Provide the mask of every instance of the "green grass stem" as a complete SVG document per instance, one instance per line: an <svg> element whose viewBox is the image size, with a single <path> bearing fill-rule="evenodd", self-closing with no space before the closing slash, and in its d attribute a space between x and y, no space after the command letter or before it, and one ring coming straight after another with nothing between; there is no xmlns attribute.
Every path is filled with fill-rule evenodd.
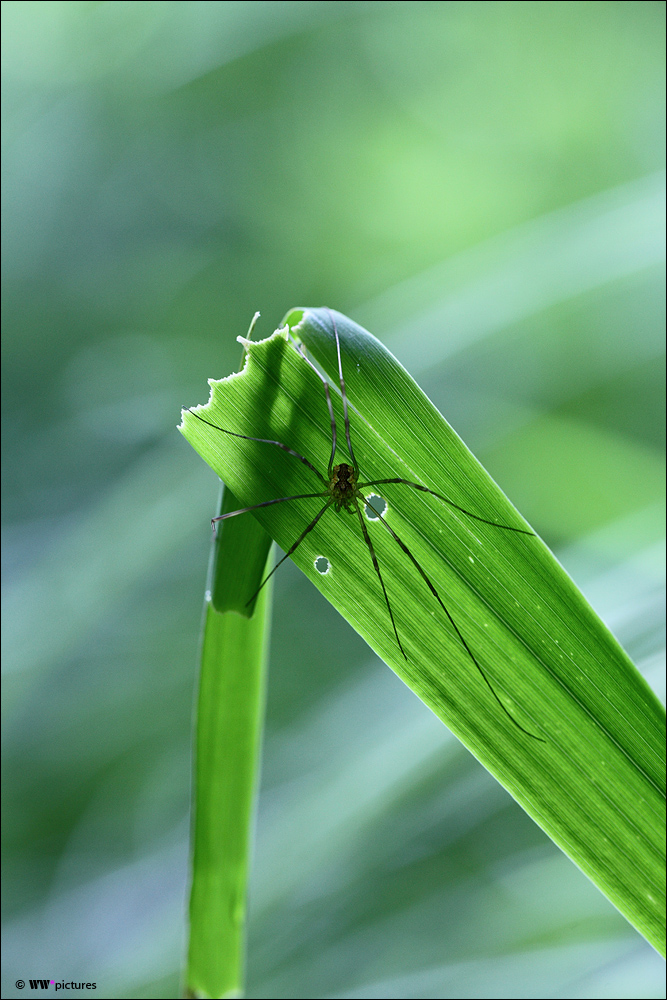
<svg viewBox="0 0 667 1000"><path fill-rule="evenodd" d="M259 761L270 622L271 584L264 588L252 607L245 606L264 573L272 540L253 517L223 521L214 542L210 588L206 595L197 708L194 783L192 880L190 902L190 934L186 981L187 996L209 998L242 996L243 988L247 883L255 798L258 785ZM235 497L226 489L221 511L238 508Z"/></svg>

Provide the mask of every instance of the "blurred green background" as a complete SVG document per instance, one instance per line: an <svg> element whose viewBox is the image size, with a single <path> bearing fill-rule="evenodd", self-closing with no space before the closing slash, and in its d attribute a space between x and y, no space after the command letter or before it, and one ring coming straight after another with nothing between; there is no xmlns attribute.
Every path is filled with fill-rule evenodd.
<svg viewBox="0 0 667 1000"><path fill-rule="evenodd" d="M4 2L4 928L3 997L19 996L16 978L95 980L99 997L177 996L184 949L192 698L216 479L175 430L180 407L207 400L207 380L238 368L239 344L255 309L263 311L255 336L268 336L290 306L329 304L368 327L398 356L558 556L663 698L663 202L664 4L652 2L315 2ZM278 574L263 772L250 907L248 997L662 997L663 962L289 564Z"/></svg>

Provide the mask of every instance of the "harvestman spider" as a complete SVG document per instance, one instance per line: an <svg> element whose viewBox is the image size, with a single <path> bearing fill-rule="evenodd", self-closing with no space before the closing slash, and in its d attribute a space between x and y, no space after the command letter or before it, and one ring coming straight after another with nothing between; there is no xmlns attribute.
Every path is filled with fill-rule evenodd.
<svg viewBox="0 0 667 1000"><path fill-rule="evenodd" d="M212 519L213 529L217 522L234 516L291 500L315 498L326 498L324 505L265 578L247 603L251 603L273 574L287 558L293 554L304 539L315 527L326 511L333 506L339 511L343 508L350 513L356 512L364 539L380 584L398 647L406 661L407 657L400 639L376 554L361 511L360 502L372 511L409 559L442 609L461 643L501 709L514 725L526 735L541 742L547 742L525 729L512 716L499 697L430 579L413 554L381 514L369 505L369 499L361 492L368 487L389 484L403 484L434 496L455 509L478 521L498 528L532 536L534 532L524 529L498 524L470 512L438 493L420 484L400 478L393 478L359 482L359 468L352 446L346 389L343 375L339 337L334 316L330 313L337 350L338 372L343 408L346 443L351 463L334 464L337 442L336 422L328 383L297 344L295 348L322 381L330 417L332 445L328 466L328 478L324 477L307 458L278 441L253 437L232 432L209 422L192 409L187 411L204 423L226 434L243 439L277 446L300 461L316 475L324 487L323 491L273 499L220 515Z"/></svg>

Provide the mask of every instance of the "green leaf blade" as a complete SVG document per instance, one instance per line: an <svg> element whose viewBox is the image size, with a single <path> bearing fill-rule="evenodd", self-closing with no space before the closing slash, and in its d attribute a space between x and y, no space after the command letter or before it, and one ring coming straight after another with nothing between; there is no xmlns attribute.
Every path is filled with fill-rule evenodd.
<svg viewBox="0 0 667 1000"><path fill-rule="evenodd" d="M664 711L631 662L540 539L477 521L430 495L396 483L374 489L388 502L386 517L428 575L507 710L522 727L547 741L540 743L523 734L500 709L447 618L404 553L378 522L369 525L407 660L400 655L376 575L355 518L328 511L294 554L294 561L403 680L432 709L657 948L665 933L660 904L664 855L662 825L664 802ZM525 522L407 373L375 338L336 312L351 419L352 441L363 481L400 477L428 486L466 510L503 525L525 528ZM287 342L284 331L250 348L244 373L213 384L211 403L199 412L220 427L237 433L283 441L326 472L331 432L321 382ZM314 473L276 447L231 437L206 426L186 411L182 431L245 505L321 489ZM332 313L328 310L296 310L286 320L335 383L337 371ZM255 516L284 549L289 548L323 504L318 499L293 501L258 510ZM346 461L340 398L333 393L338 430L337 461ZM328 558L331 571L324 577L313 566L318 554Z"/></svg>

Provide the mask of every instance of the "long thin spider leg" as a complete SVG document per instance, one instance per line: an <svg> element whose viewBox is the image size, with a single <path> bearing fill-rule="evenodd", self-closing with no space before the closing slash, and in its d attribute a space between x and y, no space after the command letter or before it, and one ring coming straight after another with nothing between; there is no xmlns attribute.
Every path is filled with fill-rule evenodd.
<svg viewBox="0 0 667 1000"><path fill-rule="evenodd" d="M275 504L284 502L290 500L321 497L329 495L323 492L321 493L313 493L302 495L297 495L274 499L263 502L244 508L217 516L211 519L211 524L213 528L215 523L237 515Z"/></svg>
<svg viewBox="0 0 667 1000"><path fill-rule="evenodd" d="M343 405L344 415L345 431L348 449L355 471L358 472L358 464L355 457L352 446L350 432L350 424L348 410L348 406L345 383L342 370L342 363L339 338L335 320L330 309L328 310L332 323L335 337L337 353L340 386Z"/></svg>
<svg viewBox="0 0 667 1000"><path fill-rule="evenodd" d="M409 549L387 522L384 517L375 511L376 515L411 561L440 605L461 642L501 709L518 729L528 736L538 741L545 743L544 739L537 736L527 730L516 721L502 702L459 629L452 616L443 602L429 577ZM363 499L368 502L362 494Z"/></svg>
<svg viewBox="0 0 667 1000"><path fill-rule="evenodd" d="M248 440L275 445L295 457L312 470L326 486L327 482L322 475L309 460L299 453L280 442L275 440L253 437L229 431L214 424L202 417L191 408L184 408L185 412L189 412L203 423L228 435Z"/></svg>
<svg viewBox="0 0 667 1000"><path fill-rule="evenodd" d="M384 594L385 601L399 648L405 659L407 660L407 656L400 641L385 585L380 570L378 561L366 526L360 508L355 498L354 504L365 540L370 553L373 564Z"/></svg>
<svg viewBox="0 0 667 1000"><path fill-rule="evenodd" d="M521 533L535 537L534 532L529 530L497 523L497 522L486 519L467 510L458 505L444 496L420 484L398 478L394 478L358 483L359 488L385 484L403 484L435 496L452 507L472 518L495 527L516 532Z"/></svg>
<svg viewBox="0 0 667 1000"><path fill-rule="evenodd" d="M324 513L331 505L335 501L329 500L322 508L301 534L295 542L276 564L263 580L258 588L246 604L246 606L252 603L267 582L280 566L298 547L307 535L316 525ZM283 498L287 500L293 498Z"/></svg>
<svg viewBox="0 0 667 1000"><path fill-rule="evenodd" d="M337 434L335 417L330 392L329 385L326 380L302 350L300 345L295 343L295 348L306 362L311 367L323 384L328 408L330 416L331 425L332 443L331 454L328 465L328 470L329 478L331 479L335 454L337 443Z"/></svg>

